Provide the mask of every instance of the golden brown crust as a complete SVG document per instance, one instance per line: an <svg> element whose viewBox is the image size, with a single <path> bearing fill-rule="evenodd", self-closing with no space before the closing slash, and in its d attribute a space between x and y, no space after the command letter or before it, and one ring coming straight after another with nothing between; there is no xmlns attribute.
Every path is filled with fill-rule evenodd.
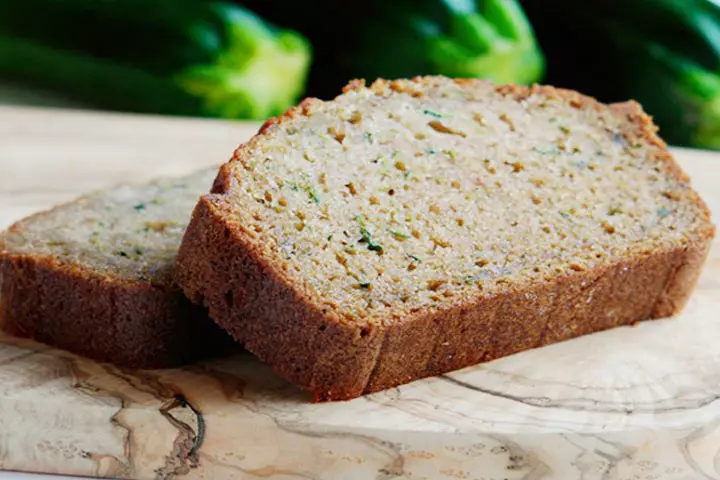
<svg viewBox="0 0 720 480"><path fill-rule="evenodd" d="M681 309L693 288L702 262L707 252L707 245L696 246L629 259L598 270L574 274L527 288L480 299L474 304L453 308L443 312L425 312L412 320L387 330L377 364L363 393L375 392L420 378L432 376L526 350L619 326L630 325L642 320L672 315Z"/></svg>
<svg viewBox="0 0 720 480"><path fill-rule="evenodd" d="M178 256L175 278L194 302L205 302L212 318L281 375L313 393L317 401L348 399L372 392L576 336L675 313L684 305L694 286L714 233L706 205L687 184L683 194L705 214L705 227L687 239L687 243L672 250L647 253L611 265L483 297L471 303L457 303L440 309L420 311L401 322L378 326L347 322L291 284L281 265L275 265L242 226L225 221L222 195L205 195L196 208ZM608 107L575 92L544 86L492 86L486 81L456 80L469 88L493 88L499 93L519 99L535 94L562 99L576 108L600 110L609 108L614 114L626 117L628 128L620 133L629 141L644 141L657 148L652 157L680 180L687 179L656 134L651 119L633 102ZM236 151L232 161L244 161L262 136L272 135L277 125L299 115L311 115L317 100L309 100L264 125L259 135ZM368 88L380 96L391 90L421 96L425 87L445 80L437 76L408 80L376 81ZM213 193L226 193L236 180L229 166L220 170ZM344 92L366 88L363 81L350 82Z"/></svg>
<svg viewBox="0 0 720 480"><path fill-rule="evenodd" d="M179 290L162 288L146 284L112 280L79 267L59 264L51 258L44 258L0 252L0 328L13 335L31 338L97 360L132 368L161 368L178 365L228 349L230 345L223 333L207 320L205 311L188 303Z"/></svg>

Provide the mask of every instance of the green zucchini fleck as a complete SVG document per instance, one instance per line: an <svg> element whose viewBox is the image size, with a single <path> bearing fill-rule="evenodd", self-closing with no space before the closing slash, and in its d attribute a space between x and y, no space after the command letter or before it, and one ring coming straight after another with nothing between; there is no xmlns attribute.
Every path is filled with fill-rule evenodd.
<svg viewBox="0 0 720 480"><path fill-rule="evenodd" d="M438 118L450 117L452 115L447 115L428 109L424 109L423 112L424 114L432 116Z"/></svg>
<svg viewBox="0 0 720 480"><path fill-rule="evenodd" d="M367 228L365 220L362 215L357 215L355 218L360 226L360 233L362 237L360 241L367 244L369 250L379 252L383 252L383 247L379 244L374 241L372 234Z"/></svg>
<svg viewBox="0 0 720 480"><path fill-rule="evenodd" d="M379 244L374 241L371 234L365 227L361 227L360 230L362 237L361 241L367 243L369 250L373 251L382 252L384 248Z"/></svg>
<svg viewBox="0 0 720 480"><path fill-rule="evenodd" d="M317 204L321 203L320 202L320 199L315 189L310 185L305 185L304 189L308 194L313 202Z"/></svg>

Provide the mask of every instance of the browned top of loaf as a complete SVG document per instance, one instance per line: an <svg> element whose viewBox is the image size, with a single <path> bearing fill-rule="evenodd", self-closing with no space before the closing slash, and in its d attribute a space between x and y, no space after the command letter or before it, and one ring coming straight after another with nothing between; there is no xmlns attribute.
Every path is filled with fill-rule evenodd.
<svg viewBox="0 0 720 480"><path fill-rule="evenodd" d="M47 259L56 266L79 270L91 275L98 275L113 281L148 283L164 287L172 284L172 273L177 252L193 206L201 193L211 185L217 169L211 168L182 178L166 178L144 185L125 185L91 194L19 221L0 236L0 253L7 255L23 255Z"/></svg>
<svg viewBox="0 0 720 480"><path fill-rule="evenodd" d="M269 123L221 169L207 202L249 252L307 302L338 321L385 325L431 311L462 305L483 296L554 279L563 274L615 263L629 256L642 257L656 251L702 242L714 234L708 211L666 149L649 117L633 102L607 106L576 93L549 87L494 86L484 81L428 77L390 82L379 80L367 89L362 82L353 82L331 103L310 99Z"/></svg>

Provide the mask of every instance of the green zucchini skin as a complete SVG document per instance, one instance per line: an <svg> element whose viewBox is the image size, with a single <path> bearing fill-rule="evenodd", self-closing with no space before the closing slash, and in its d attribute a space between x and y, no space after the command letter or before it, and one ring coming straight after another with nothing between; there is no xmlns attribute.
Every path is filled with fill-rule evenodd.
<svg viewBox="0 0 720 480"><path fill-rule="evenodd" d="M606 102L613 102L633 99L641 103L646 111L653 116L660 129L661 136L671 144L720 149L720 6L711 0L592 0L585 2L567 2L560 0L537 2L526 0L524 6L548 59L548 83L579 90Z"/></svg>
<svg viewBox="0 0 720 480"><path fill-rule="evenodd" d="M227 40L227 21L213 8L202 8L202 2L182 0L176 2L167 0L155 0L146 2L139 0L24 0L20 2L0 2L0 35L46 46L50 49L81 53L86 56L109 60L160 75L168 75L188 64L211 61Z"/></svg>
<svg viewBox="0 0 720 480"><path fill-rule="evenodd" d="M246 4L274 22L289 26L307 36L313 44L316 58L310 77L309 94L330 99L350 78L363 78L369 81L379 78L410 77L427 74L440 74L458 77L488 78L498 83L531 83L541 79L544 71L544 58L535 40L533 32L517 0L369 0L350 8L346 2L327 2L320 0L309 0L301 2L284 2L277 0L247 0Z"/></svg>
<svg viewBox="0 0 720 480"><path fill-rule="evenodd" d="M13 37L0 37L0 71L3 77L20 83L55 91L88 104L114 110L134 111L140 113L161 113L175 115L196 115L202 111L200 99L180 89L176 83L163 76L153 74L138 68L63 49L59 49Z"/></svg>
<svg viewBox="0 0 720 480"><path fill-rule="evenodd" d="M23 2L0 2L0 77L58 92L80 101L103 108L168 114L262 119L281 112L293 104L302 93L310 60L310 45L296 33L275 28L248 10L230 3L195 0L23 0Z"/></svg>

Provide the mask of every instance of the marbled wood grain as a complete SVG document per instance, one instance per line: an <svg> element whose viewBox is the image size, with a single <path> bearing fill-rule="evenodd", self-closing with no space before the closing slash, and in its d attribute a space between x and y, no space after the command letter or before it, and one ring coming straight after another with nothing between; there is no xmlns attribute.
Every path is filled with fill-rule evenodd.
<svg viewBox="0 0 720 480"><path fill-rule="evenodd" d="M343 403L316 405L249 355L215 360L180 369L156 371L128 371L96 363L26 340L0 337L0 468L80 475L133 478L274 479L586 479L677 479L720 478L720 325L720 244L716 240L694 296L681 316L608 331L528 352ZM0 109L0 220L5 224L28 212L93 188L162 173L181 173L226 159L235 144L248 136L257 126L190 120L22 109ZM720 155L678 149L677 157L715 213L720 211Z"/></svg>

